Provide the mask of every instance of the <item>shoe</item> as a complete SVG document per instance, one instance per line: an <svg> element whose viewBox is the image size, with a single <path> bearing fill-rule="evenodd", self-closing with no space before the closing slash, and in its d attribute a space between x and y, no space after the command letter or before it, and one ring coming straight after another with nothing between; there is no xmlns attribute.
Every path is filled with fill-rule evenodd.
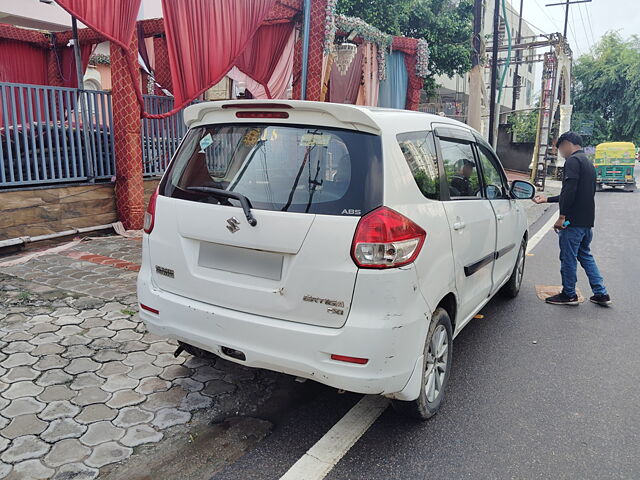
<svg viewBox="0 0 640 480"><path fill-rule="evenodd" d="M546 299L546 303L557 305L561 305L578 306L579 304L577 295L573 297L568 297L563 291L562 293L552 296Z"/></svg>
<svg viewBox="0 0 640 480"><path fill-rule="evenodd" d="M612 302L609 295L607 294L596 294L598 295L593 295L590 299L591 302L598 305L607 307L611 305L613 303Z"/></svg>

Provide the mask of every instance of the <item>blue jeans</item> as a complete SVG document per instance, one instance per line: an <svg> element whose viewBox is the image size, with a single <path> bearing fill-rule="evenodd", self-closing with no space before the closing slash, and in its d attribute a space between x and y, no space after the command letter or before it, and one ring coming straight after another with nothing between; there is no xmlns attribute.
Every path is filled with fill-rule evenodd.
<svg viewBox="0 0 640 480"><path fill-rule="evenodd" d="M592 228L580 227L569 227L559 232L561 271L563 291L567 296L572 297L576 296L577 268L578 260L586 273L588 277L592 291L595 295L602 294L608 294L602 277L595 261L590 251L590 246L593 236Z"/></svg>

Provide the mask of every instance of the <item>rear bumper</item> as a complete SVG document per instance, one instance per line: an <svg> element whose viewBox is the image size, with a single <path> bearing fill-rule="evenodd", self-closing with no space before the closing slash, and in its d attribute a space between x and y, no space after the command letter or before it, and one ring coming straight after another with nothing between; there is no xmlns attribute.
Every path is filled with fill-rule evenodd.
<svg viewBox="0 0 640 480"><path fill-rule="evenodd" d="M140 308L140 317L151 332L196 346L243 365L275 371L311 379L336 388L367 394L390 394L400 392L405 388L421 355L430 317L428 308L422 296L413 289L410 281L398 282L400 276L415 278L415 270L411 268L378 274L391 273L387 281L379 282L382 288L388 288L391 283L407 283L406 288L401 291L370 297L367 278L357 280L364 285L365 292L360 292L357 285L349 318L343 328L328 328L269 318L231 310L196 301L158 289L152 283L148 265L143 257L143 265L138 278L138 301L157 310L158 315ZM331 353L369 359L368 364L360 365L331 360ZM247 361L239 361L224 354L221 347L227 347L244 352Z"/></svg>

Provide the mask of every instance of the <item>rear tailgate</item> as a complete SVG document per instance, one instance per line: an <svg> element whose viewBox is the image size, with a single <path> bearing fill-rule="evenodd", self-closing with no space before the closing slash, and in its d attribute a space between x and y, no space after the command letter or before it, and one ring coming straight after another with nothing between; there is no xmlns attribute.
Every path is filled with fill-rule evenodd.
<svg viewBox="0 0 640 480"><path fill-rule="evenodd" d="M271 212L254 210L258 224L254 229L244 221L241 208L201 204L159 196L157 206L158 215L150 243L153 281L160 288L186 297L223 307L264 316L310 324L338 327L345 322L349 311L357 270L349 254L349 247L359 218L320 215ZM233 235L226 227L227 219L234 215L241 222L239 230Z"/></svg>
<svg viewBox="0 0 640 480"><path fill-rule="evenodd" d="M359 218L382 203L380 140L378 136L349 130L295 125L261 124L254 123L212 124L191 129L161 183L156 206L155 226L149 238L151 266L154 283L161 289L192 299L227 308L272 318L331 327L341 327L347 319L358 270L350 256L350 247ZM212 187L245 195L253 206L251 211L258 223L250 226L238 202L189 190L194 186Z"/></svg>

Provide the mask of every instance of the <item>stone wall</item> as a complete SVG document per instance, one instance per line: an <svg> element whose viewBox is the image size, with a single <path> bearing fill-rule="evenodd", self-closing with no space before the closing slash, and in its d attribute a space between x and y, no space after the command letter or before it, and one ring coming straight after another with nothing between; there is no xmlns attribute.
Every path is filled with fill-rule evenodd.
<svg viewBox="0 0 640 480"><path fill-rule="evenodd" d="M0 191L0 240L24 236L33 236L54 233L76 228L107 224L117 221L114 193L114 183L73 186L53 186L49 188L22 190L10 190ZM145 203L158 183L159 179L149 179L145 182Z"/></svg>

